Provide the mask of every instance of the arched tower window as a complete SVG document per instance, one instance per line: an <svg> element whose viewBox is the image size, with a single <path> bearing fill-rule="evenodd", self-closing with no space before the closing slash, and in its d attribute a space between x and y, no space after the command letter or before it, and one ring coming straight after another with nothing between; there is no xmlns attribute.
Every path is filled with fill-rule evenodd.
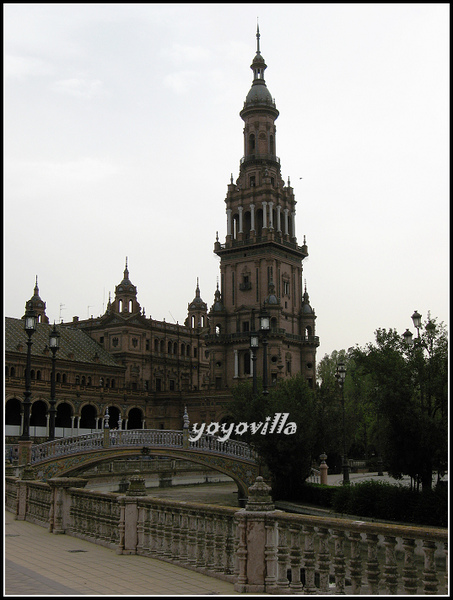
<svg viewBox="0 0 453 600"><path fill-rule="evenodd" d="M254 153L255 151L255 135L253 134L252 133L249 137L249 153Z"/></svg>

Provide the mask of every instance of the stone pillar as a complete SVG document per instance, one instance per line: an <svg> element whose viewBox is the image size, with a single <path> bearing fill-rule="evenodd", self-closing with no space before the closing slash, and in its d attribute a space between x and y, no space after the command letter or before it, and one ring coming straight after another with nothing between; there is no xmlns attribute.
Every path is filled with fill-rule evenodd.
<svg viewBox="0 0 453 600"><path fill-rule="evenodd" d="M18 458L18 462L19 466L23 466L29 464L31 461L31 449L34 443L30 440L19 440L18 444L19 448L18 453L19 454Z"/></svg>
<svg viewBox="0 0 453 600"><path fill-rule="evenodd" d="M71 521L71 496L67 490L74 487L81 488L85 487L88 481L87 479L72 477L56 477L48 480L48 484L52 490L51 506L49 516L49 532L55 534L65 534L67 529L70 525Z"/></svg>
<svg viewBox="0 0 453 600"><path fill-rule="evenodd" d="M24 467L22 472L22 476L18 483L17 488L16 513L16 520L25 520L26 516L28 500L28 482L35 479L34 473L32 469L30 463Z"/></svg>
<svg viewBox="0 0 453 600"><path fill-rule="evenodd" d="M231 209L227 209L226 211L227 215L227 236L231 236L232 234L232 211Z"/></svg>
<svg viewBox="0 0 453 600"><path fill-rule="evenodd" d="M319 458L320 458L321 462L320 467L320 483L323 485L327 485L328 479L327 480L328 471L328 467L325 461L326 461L327 455L325 454L321 454Z"/></svg>
<svg viewBox="0 0 453 600"><path fill-rule="evenodd" d="M239 570L235 591L241 593L261 594L266 592L266 578L267 574L266 563L268 553L267 542L268 534L266 527L268 519L273 520L275 508L270 495L271 488L264 481L260 475L249 489L248 501L245 508L236 513L240 535L239 545L237 551L237 555Z"/></svg>
<svg viewBox="0 0 453 600"><path fill-rule="evenodd" d="M255 206L254 204L250 204L251 218L251 231L255 231Z"/></svg>
<svg viewBox="0 0 453 600"><path fill-rule="evenodd" d="M138 522L139 512L137 503L137 499L146 495L145 480L137 470L130 480L129 488L125 495L119 498L120 510L121 514L119 527L120 533L120 540L117 552L120 554L136 554L138 541Z"/></svg>
<svg viewBox="0 0 453 600"><path fill-rule="evenodd" d="M234 378L237 378L239 375L239 369L238 350L236 349L234 349Z"/></svg>
<svg viewBox="0 0 453 600"><path fill-rule="evenodd" d="M239 219L239 228L238 233L243 233L243 207L241 206L238 207Z"/></svg>
<svg viewBox="0 0 453 600"><path fill-rule="evenodd" d="M288 215L289 211L286 207L284 210L284 235L288 235Z"/></svg>

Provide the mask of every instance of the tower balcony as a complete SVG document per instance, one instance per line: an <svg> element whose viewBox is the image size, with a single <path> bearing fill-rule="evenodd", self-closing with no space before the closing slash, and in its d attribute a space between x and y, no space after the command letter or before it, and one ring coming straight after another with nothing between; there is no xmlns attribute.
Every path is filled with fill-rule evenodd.
<svg viewBox="0 0 453 600"><path fill-rule="evenodd" d="M273 154L264 154L256 153L254 154L250 154L241 158L240 161L240 168L244 167L250 164L254 164L264 162L271 162L277 164L280 169L280 158Z"/></svg>

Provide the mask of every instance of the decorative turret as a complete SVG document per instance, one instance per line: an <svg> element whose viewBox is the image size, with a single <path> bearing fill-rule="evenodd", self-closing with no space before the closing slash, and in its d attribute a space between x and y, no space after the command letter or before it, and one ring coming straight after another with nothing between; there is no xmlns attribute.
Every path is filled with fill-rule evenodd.
<svg viewBox="0 0 453 600"><path fill-rule="evenodd" d="M127 317L141 312L140 305L137 300L137 288L132 283L129 278L129 274L127 262L127 257L122 281L115 287L115 299L111 305L109 300L108 312L113 313L117 313Z"/></svg>
<svg viewBox="0 0 453 600"><path fill-rule="evenodd" d="M207 305L201 298L198 277L197 279L197 285L194 299L188 305L188 316L185 321L185 325L193 329L200 327L202 328L207 327L208 320L207 319Z"/></svg>
<svg viewBox="0 0 453 600"><path fill-rule="evenodd" d="M39 294L38 281L36 276L34 291L34 294L30 300L26 302L26 310L32 309L35 312L38 323L49 323L49 319L46 315L46 303L40 298Z"/></svg>

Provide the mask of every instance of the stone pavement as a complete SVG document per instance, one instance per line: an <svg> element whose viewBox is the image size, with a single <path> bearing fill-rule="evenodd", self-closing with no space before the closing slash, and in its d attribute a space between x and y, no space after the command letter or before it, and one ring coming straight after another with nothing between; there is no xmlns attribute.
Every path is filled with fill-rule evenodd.
<svg viewBox="0 0 453 600"><path fill-rule="evenodd" d="M233 584L155 559L136 555L119 555L113 550L90 542L66 535L52 535L45 528L23 521L16 521L10 512L5 511L4 528L5 541L4 546L4 596L22 595L27 596L76 596L80 595L139 596L183 595L187 596L210 595L235 595Z"/></svg>

